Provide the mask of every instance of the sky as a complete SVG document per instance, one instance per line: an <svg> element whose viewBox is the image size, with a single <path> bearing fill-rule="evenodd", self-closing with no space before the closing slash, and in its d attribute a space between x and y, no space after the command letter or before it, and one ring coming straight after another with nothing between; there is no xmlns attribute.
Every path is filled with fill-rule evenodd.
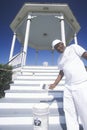
<svg viewBox="0 0 87 130"><path fill-rule="evenodd" d="M10 25L14 18L17 14L25 2L44 3L67 3L72 11L74 15L79 23L81 27L81 28L77 36L78 41L79 45L80 45L87 50L87 14L86 16L87 8L87 1L85 0L53 0L0 0L0 64L6 64L8 62L9 58L10 50L12 41L13 33L11 29L10 30ZM35 61L35 50L30 48L27 56L28 58L27 63L25 64L30 65L36 65L34 64L41 65L45 61L47 61L50 66L52 63L52 56L51 52L47 51L40 51L38 54L38 59L39 59L37 63ZM21 45L20 43L16 43L14 53L16 53L20 51ZM54 63L56 66L57 62L57 58L58 56L56 52L55 51L54 59ZM86 61L85 61L84 62L86 65L87 63ZM33 56L34 58L32 58Z"/></svg>

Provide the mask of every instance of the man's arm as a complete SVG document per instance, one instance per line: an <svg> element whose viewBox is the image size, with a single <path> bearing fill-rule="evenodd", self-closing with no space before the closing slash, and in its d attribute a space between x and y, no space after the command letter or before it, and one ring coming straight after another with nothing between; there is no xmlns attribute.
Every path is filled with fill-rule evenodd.
<svg viewBox="0 0 87 130"><path fill-rule="evenodd" d="M84 52L82 55L83 58L87 60L87 52Z"/></svg>
<svg viewBox="0 0 87 130"><path fill-rule="evenodd" d="M64 75L63 70L60 70L59 74L57 78L54 83L50 85L49 89L54 89L56 86L60 81Z"/></svg>

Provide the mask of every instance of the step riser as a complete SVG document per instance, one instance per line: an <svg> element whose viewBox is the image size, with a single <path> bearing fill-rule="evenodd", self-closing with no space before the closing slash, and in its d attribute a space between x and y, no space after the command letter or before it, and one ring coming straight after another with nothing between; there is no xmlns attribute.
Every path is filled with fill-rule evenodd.
<svg viewBox="0 0 87 130"><path fill-rule="evenodd" d="M40 70L44 69L47 70L45 69L50 70L58 70L58 66L25 66L21 69L23 70L24 69L32 70L31 69L35 70L33 69L37 70L35 69L39 70L42 69Z"/></svg>
<svg viewBox="0 0 87 130"><path fill-rule="evenodd" d="M0 117L0 126L3 125L33 125L33 117ZM65 119L64 116L59 116L61 117L55 116L56 117L52 116L50 117L49 115L49 124L53 125L63 123L64 124L65 123ZM38 114L37 116L39 116Z"/></svg>
<svg viewBox="0 0 87 130"><path fill-rule="evenodd" d="M0 117L9 117L7 116L12 117L23 117L24 116L28 117L33 116L33 112L32 109L6 109L8 110L4 109L0 109L0 114L1 112ZM50 109L49 114L51 116L64 116L63 108L58 108L54 109Z"/></svg>
<svg viewBox="0 0 87 130"><path fill-rule="evenodd" d="M0 103L0 110L3 109L1 110L12 109L31 109L38 103L10 103L4 102L6 103ZM55 101L54 103L52 102L49 103L48 101L48 104L50 109L54 109L61 108L63 107L62 102L57 102ZM43 102L42 101L42 103L43 103ZM40 102L40 104L41 104L41 103Z"/></svg>
<svg viewBox="0 0 87 130"><path fill-rule="evenodd" d="M13 125L9 126L5 125L7 126L0 126L0 130L33 130L33 126L31 125L25 125L27 126L20 125L22 126L18 125L17 126ZM65 124L61 124L63 125L61 126L57 124L58 125L49 125L49 130L66 130L66 125ZM81 128L80 130L82 130Z"/></svg>
<svg viewBox="0 0 87 130"><path fill-rule="evenodd" d="M46 72L42 73L37 72L37 73L34 74L34 76L51 76L49 77L55 76L55 77L59 74L56 72L52 73L52 76L51 73L44 73Z"/></svg>
<svg viewBox="0 0 87 130"><path fill-rule="evenodd" d="M38 74L30 75L19 75L18 74L17 79L33 79L31 78L36 79L53 79L53 80L57 78L58 74L54 75L52 75L49 73L50 74L45 75L47 74L43 75L45 74L41 75L43 74L38 75L40 74L36 75ZM64 77L63 79L65 79Z"/></svg>
<svg viewBox="0 0 87 130"><path fill-rule="evenodd" d="M37 92L45 92L50 91L48 92L52 91L56 92L56 91L60 92L58 91L64 91L64 86L61 85L61 84L55 87L55 89L53 90L47 89L49 88L48 84L47 87L43 89L43 84L37 85L38 86L32 85L27 86L29 85L22 86L24 85L21 84L17 85L13 85L13 83L10 87L10 91L18 91L16 92L25 91L23 92L29 91L31 94L32 91L36 93ZM9 90L6 90L7 93Z"/></svg>
<svg viewBox="0 0 87 130"><path fill-rule="evenodd" d="M16 78L21 80L21 79L25 80L23 79L29 80L33 80L31 79L36 80L55 80L56 78L56 76L29 76L23 75L25 76L19 76Z"/></svg>
<svg viewBox="0 0 87 130"><path fill-rule="evenodd" d="M22 69L22 72L20 73L28 72L33 74L36 73L59 73L59 70L55 69L57 70L49 69L30 69L32 70L28 69Z"/></svg>
<svg viewBox="0 0 87 130"><path fill-rule="evenodd" d="M40 85L41 84L51 84L55 81L53 80L29 80L31 81L27 80L16 80L15 79L14 84L25 84L23 85L34 84L35 85L36 84ZM64 85L64 83L66 82L62 81L58 84L60 84Z"/></svg>
<svg viewBox="0 0 87 130"><path fill-rule="evenodd" d="M10 98L23 98L36 99L42 99L47 101L47 99L50 99L51 100L55 98L53 97L58 98L59 98L63 96L63 94L61 93L6 93L5 97Z"/></svg>
<svg viewBox="0 0 87 130"><path fill-rule="evenodd" d="M63 100L63 98L60 98L52 100L49 100L45 101L47 100L42 100L34 99L30 100L27 98L4 98L6 99L1 99L0 102L3 103L1 102L5 103L9 102L7 103L38 103L42 102L49 103L47 102L51 103L49 102L54 101L62 102Z"/></svg>
<svg viewBox="0 0 87 130"><path fill-rule="evenodd" d="M21 76L28 74L31 76L46 76L44 75L49 76L47 75L52 76L57 76L59 72L58 71L54 71L50 72L52 71L45 72L47 71L42 71L42 72L38 70L39 71L34 72L34 69L33 71L29 70L25 70L27 71L23 71L20 73L18 73L18 76L22 75Z"/></svg>

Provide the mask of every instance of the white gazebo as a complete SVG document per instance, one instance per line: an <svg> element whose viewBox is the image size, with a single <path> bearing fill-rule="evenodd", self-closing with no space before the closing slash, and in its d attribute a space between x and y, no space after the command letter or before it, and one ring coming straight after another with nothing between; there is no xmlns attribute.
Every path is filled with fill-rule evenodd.
<svg viewBox="0 0 87 130"><path fill-rule="evenodd" d="M14 32L11 49L10 52L9 61L12 65L16 65L19 64L23 66L26 65L26 59L28 46L29 47L35 48L38 52L38 50L51 50L51 44L54 39L61 39L66 45L70 43L72 40L73 39L75 40L75 44L77 44L77 38L76 36L80 29L80 26L76 19L71 10L67 4L62 4L58 3L54 4L39 4L29 3L25 3L12 22L10 26L13 32ZM23 51L18 54L14 56L13 56L15 45L16 39L20 40L19 41L23 46Z"/></svg>

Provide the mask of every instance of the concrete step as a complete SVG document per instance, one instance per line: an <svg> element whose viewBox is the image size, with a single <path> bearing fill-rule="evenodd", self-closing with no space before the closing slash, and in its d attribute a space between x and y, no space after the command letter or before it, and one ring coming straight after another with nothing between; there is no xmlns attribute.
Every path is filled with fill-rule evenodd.
<svg viewBox="0 0 87 130"><path fill-rule="evenodd" d="M12 90L16 90L19 91L17 90L21 91L19 90L27 91L31 91L29 92L34 91L32 92L37 91L45 91L41 88L43 87L39 85L40 86L30 86L26 85L28 86L20 85L18 85L14 84L16 85L11 85L10 87L10 91Z"/></svg>
<svg viewBox="0 0 87 130"><path fill-rule="evenodd" d="M44 82L40 84L11 84L10 86L10 90L43 90L43 88ZM49 89L49 91L55 91L53 90L57 91L55 90L62 91L64 90L64 85L63 84L59 84L52 90ZM45 86L44 90L49 88L49 84L46 84L46 88ZM38 81L38 83L39 83L39 82Z"/></svg>
<svg viewBox="0 0 87 130"><path fill-rule="evenodd" d="M44 93L42 94L47 93L47 91L42 89L41 90L39 89L33 89L35 90L30 89L30 90L26 88L27 89L22 89L18 88L20 89L16 88L18 89L14 88L14 89L4 91L6 92L4 93Z"/></svg>
<svg viewBox="0 0 87 130"><path fill-rule="evenodd" d="M50 99L45 100L47 99L43 100L45 99L40 100L36 99L35 98L31 100L31 98L29 101L29 98L15 98L17 97L13 98L8 97L6 98L7 97L0 99L0 103L3 103L1 102L5 103L9 102L7 103L13 103L11 102L16 103L30 103L34 102L35 103L44 102L48 103L49 101L49 103L54 101L61 102L63 101L63 98L61 97Z"/></svg>
<svg viewBox="0 0 87 130"><path fill-rule="evenodd" d="M0 126L0 130L34 130L33 125L7 125L9 126L5 125L1 125L3 126ZM66 125L64 124L60 124L62 125L55 124L57 125L49 125L49 130L66 130ZM84 129L79 129L82 130Z"/></svg>
<svg viewBox="0 0 87 130"><path fill-rule="evenodd" d="M43 70L58 70L58 66L25 66L21 69L23 70L24 69L32 70L30 69L37 70L35 69L39 70L41 69L41 70L45 69Z"/></svg>
<svg viewBox="0 0 87 130"><path fill-rule="evenodd" d="M49 87L48 83L45 87L46 88L43 88L43 84L38 85L32 84L34 85L30 85L26 84L28 85L20 84L11 84L10 86L10 90L6 90L6 92L11 91L18 91L16 92L24 91L24 92L28 91L37 93L38 92L45 92L50 91L48 92L54 91L52 92L59 91L64 91L64 86L63 86L60 84L59 84L52 90L48 89Z"/></svg>
<svg viewBox="0 0 87 130"><path fill-rule="evenodd" d="M23 130L33 130L34 126L33 128L34 125L33 124L34 118L33 117L29 117L23 116L25 117L0 117L0 130L20 130L18 129ZM67 130L66 127L65 123L65 119L64 116L58 116L60 117L56 116L51 116L50 118L49 116L49 120L48 127L49 125L49 130L54 130L52 129L57 130ZM80 130L84 130L83 129L80 123Z"/></svg>
<svg viewBox="0 0 87 130"><path fill-rule="evenodd" d="M13 88L9 90L5 90L5 93L43 93L41 94L48 93L50 94L53 93L51 94L56 93L63 93L63 89L58 89L57 91L57 89L52 91L52 90L43 89L35 88L36 89L32 88L34 89L24 88L18 87L20 88L15 87L17 88Z"/></svg>
<svg viewBox="0 0 87 130"><path fill-rule="evenodd" d="M13 117L23 117L24 116L29 117L33 115L33 113L31 109L6 109L8 110L4 109L0 109L0 114L1 112L0 117L10 117L8 116ZM50 116L64 116L64 112L62 108L58 108L56 109L51 109L50 112ZM54 113L54 111L55 111L55 112Z"/></svg>
<svg viewBox="0 0 87 130"><path fill-rule="evenodd" d="M33 117L28 117L24 116L26 117L0 117L0 126L7 125L5 126L12 125L33 125ZM65 120L64 116L59 116L61 117L56 116L53 116L49 117L49 125L54 125L58 124L58 126L61 122L61 124L65 124Z"/></svg>
<svg viewBox="0 0 87 130"><path fill-rule="evenodd" d="M45 73L41 73L37 72L38 73L34 73L35 76L58 76L58 73L56 72L52 73L52 75L51 75L50 71L49 73L43 72Z"/></svg>
<svg viewBox="0 0 87 130"><path fill-rule="evenodd" d="M58 72L55 72L54 70L54 74L52 71L52 75L51 72L43 72L45 73L41 72L43 73L39 72L35 72L35 73L30 70L31 71L27 70L29 71L25 71L18 73L18 76L22 75L31 76L51 76L49 77L54 76L58 76Z"/></svg>
<svg viewBox="0 0 87 130"><path fill-rule="evenodd" d="M13 87L16 87L14 88L19 87L31 88L35 87L38 88L39 87L40 89L40 84L39 83L37 84L32 84L34 83L30 84L20 84L22 83L18 84L11 83L10 86L10 90L12 86Z"/></svg>
<svg viewBox="0 0 87 130"><path fill-rule="evenodd" d="M18 116L16 117L21 116L32 116L33 114L33 107L34 107L36 103L0 103L0 116L3 117L11 116L12 118L12 116L14 117ZM63 116L64 115L62 102L57 103L59 102L55 102L53 103L47 103L49 104L50 116L57 115L57 116L62 115Z"/></svg>
<svg viewBox="0 0 87 130"><path fill-rule="evenodd" d="M10 103L6 102L8 103L0 103L0 110L3 109L32 109L34 106L35 105L38 103ZM59 102L53 102L49 103L48 101L49 107L50 109L54 109L61 108L63 107L62 102L57 103Z"/></svg>
<svg viewBox="0 0 87 130"><path fill-rule="evenodd" d="M46 80L42 79L43 80L39 79L32 79L28 80L24 79L19 79L21 80L16 79L15 81L14 79L14 84L26 84L24 85L28 84L26 85L31 84L39 84L37 85L44 84L51 84L55 81L53 80L52 80L44 79ZM63 86L65 82L63 79L61 82L60 80L59 86L61 84Z"/></svg>
<svg viewBox="0 0 87 130"><path fill-rule="evenodd" d="M31 79L38 80L54 80L58 77L54 76L47 76L49 75L45 76L47 75L43 76L39 75L41 76L37 75L39 76L34 75L32 76L24 75L20 75L16 77L18 78L16 79L24 79L28 80L26 79L33 80Z"/></svg>
<svg viewBox="0 0 87 130"><path fill-rule="evenodd" d="M26 98L33 99L31 98L36 99L45 99L43 100L47 99L50 99L51 100L55 98L63 97L63 92L59 91L60 92L54 91L56 92L52 91L43 93L33 93L35 92L31 93L27 92L26 93L22 92L18 93L19 92L12 92L8 91L7 93L6 91L5 97L8 98L6 97L11 98Z"/></svg>
<svg viewBox="0 0 87 130"><path fill-rule="evenodd" d="M54 73L58 74L59 72L59 70L55 69L57 70L51 69L22 69L21 71L22 73L21 74L33 73L31 74L39 73L50 73L50 74Z"/></svg>
<svg viewBox="0 0 87 130"><path fill-rule="evenodd" d="M34 129L33 125L34 127L33 122L33 117L2 117L4 118L0 117L0 130L20 130L18 129L23 130L34 130L33 127ZM59 117L53 116L54 117L49 117L49 125L48 123L49 130L54 130L52 129L59 130L66 130L65 121L65 120L63 116ZM60 124L61 121L61 126Z"/></svg>
<svg viewBox="0 0 87 130"><path fill-rule="evenodd" d="M49 76L54 75L52 76L57 76L59 72L45 72L47 71L43 72L44 71L40 72L36 71L35 72L30 70L31 71L23 71L17 75L21 75L22 73L22 75L35 76L47 76L48 75Z"/></svg>

